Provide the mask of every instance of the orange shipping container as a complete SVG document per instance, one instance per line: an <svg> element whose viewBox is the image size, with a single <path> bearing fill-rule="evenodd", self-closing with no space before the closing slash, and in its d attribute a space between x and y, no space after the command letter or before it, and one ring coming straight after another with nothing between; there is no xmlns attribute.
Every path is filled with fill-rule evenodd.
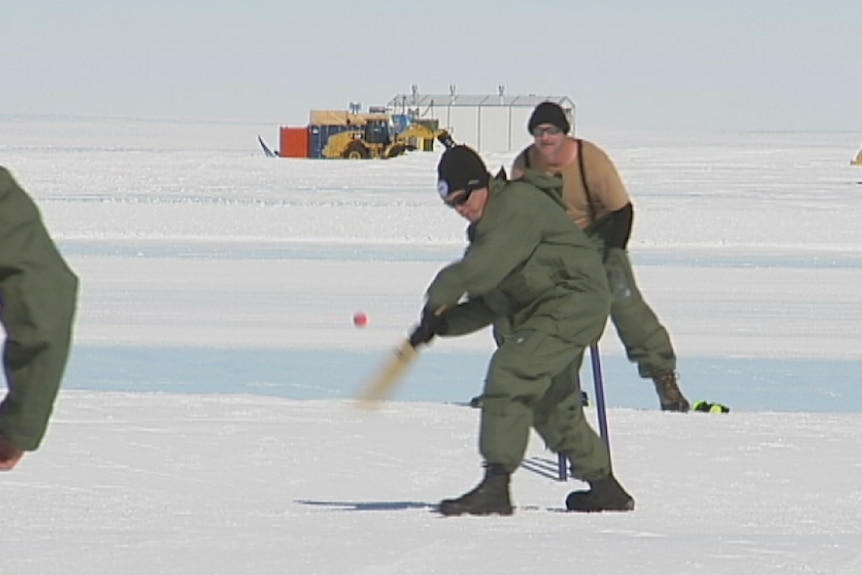
<svg viewBox="0 0 862 575"><path fill-rule="evenodd" d="M282 157L299 158L305 158L309 157L309 129L306 127L286 127L282 126L280 129L280 141L279 154Z"/></svg>

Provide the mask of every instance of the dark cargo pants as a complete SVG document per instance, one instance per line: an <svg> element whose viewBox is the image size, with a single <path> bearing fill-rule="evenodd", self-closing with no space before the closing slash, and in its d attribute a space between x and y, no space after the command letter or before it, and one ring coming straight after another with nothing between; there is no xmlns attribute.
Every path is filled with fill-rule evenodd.
<svg viewBox="0 0 862 575"><path fill-rule="evenodd" d="M667 330L659 321L655 313L645 301L638 289L627 252L622 249L609 249L604 262L611 294L611 320L626 351L628 359L637 365L640 377L650 378L663 373L676 370L676 357Z"/></svg>
<svg viewBox="0 0 862 575"><path fill-rule="evenodd" d="M503 464L509 471L514 471L520 464L525 454L531 427L535 428L551 450L566 455L572 463L573 476L585 480L597 479L606 476L610 471L609 455L606 446L585 419L578 384L577 374L586 346L572 341L571 337L562 337L540 331L516 330L502 340L490 363L483 394L480 430L480 451L486 462Z"/></svg>

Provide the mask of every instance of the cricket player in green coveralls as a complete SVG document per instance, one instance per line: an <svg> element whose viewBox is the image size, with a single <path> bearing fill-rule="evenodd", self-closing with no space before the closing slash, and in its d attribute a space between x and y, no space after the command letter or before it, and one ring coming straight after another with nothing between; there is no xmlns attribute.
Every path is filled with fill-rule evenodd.
<svg viewBox="0 0 862 575"><path fill-rule="evenodd" d="M5 168L0 167L0 317L6 336L3 352L3 366L8 392L0 404L0 471L13 469L25 452L37 449L44 436L69 354L76 301L78 281L57 250L42 221L36 205Z"/></svg>
<svg viewBox="0 0 862 575"><path fill-rule="evenodd" d="M470 222L468 229L469 246L462 259L441 269L428 288L420 323L410 337L414 347L427 343L436 335L447 337L464 335L503 321L509 324L489 365L482 397L479 448L485 464L485 476L479 486L461 497L442 501L438 510L444 515L510 515L513 511L509 490L510 477L524 457L531 427L535 428L551 450L566 455L572 463L572 475L590 483L590 490L570 493L566 505L573 511L633 510L634 501L611 473L608 449L584 418L577 381L569 376L578 369L585 349L600 338L610 311L610 295L603 267L594 245L568 217L562 206L560 178L531 172L515 183L500 177L492 179L479 155L464 145L446 150L438 164L438 191L443 201Z"/></svg>

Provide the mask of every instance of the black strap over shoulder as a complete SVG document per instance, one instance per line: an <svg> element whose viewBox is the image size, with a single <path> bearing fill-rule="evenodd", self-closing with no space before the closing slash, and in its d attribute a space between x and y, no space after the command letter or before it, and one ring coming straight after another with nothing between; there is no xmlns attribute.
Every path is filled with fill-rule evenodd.
<svg viewBox="0 0 862 575"><path fill-rule="evenodd" d="M590 212L591 222L595 222L597 218L595 207L592 203L586 177L585 164L583 158L583 147L581 138L576 138L577 147L577 151L580 173L582 183L586 196L588 208Z"/></svg>

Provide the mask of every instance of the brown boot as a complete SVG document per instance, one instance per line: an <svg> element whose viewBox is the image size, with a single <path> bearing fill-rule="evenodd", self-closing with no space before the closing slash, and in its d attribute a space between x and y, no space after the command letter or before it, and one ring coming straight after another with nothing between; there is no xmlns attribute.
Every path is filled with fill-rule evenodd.
<svg viewBox="0 0 862 575"><path fill-rule="evenodd" d="M690 408L689 402L683 395L678 385L677 378L677 373L670 371L654 376L653 379L657 394L660 400L661 410L666 411L688 412Z"/></svg>

